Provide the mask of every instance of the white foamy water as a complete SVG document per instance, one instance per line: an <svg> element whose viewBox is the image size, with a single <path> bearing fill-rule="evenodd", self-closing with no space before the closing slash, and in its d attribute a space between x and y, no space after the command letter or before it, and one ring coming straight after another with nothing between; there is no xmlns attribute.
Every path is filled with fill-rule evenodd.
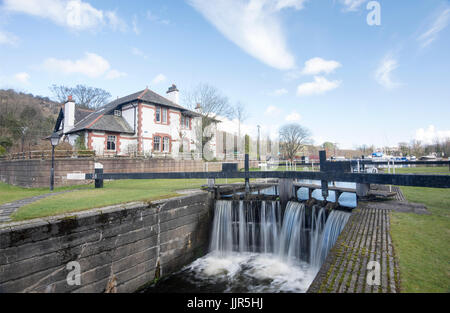
<svg viewBox="0 0 450 313"><path fill-rule="evenodd" d="M317 273L306 263L293 260L287 260L272 254L250 253L231 253L225 256L213 253L210 253L194 262L181 271L191 277L190 281L198 284L209 283L224 284L224 292L232 292L236 290L247 292L294 292L298 293L305 292Z"/></svg>

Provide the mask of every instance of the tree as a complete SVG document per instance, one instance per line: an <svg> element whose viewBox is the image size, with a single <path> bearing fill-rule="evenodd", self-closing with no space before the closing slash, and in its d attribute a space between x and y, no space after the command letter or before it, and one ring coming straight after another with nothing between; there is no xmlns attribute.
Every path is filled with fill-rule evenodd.
<svg viewBox="0 0 450 313"><path fill-rule="evenodd" d="M400 151L402 155L402 156L406 156L409 155L410 151L410 147L409 147L408 143L404 142L400 142L398 145Z"/></svg>
<svg viewBox="0 0 450 313"><path fill-rule="evenodd" d="M78 85L72 88L71 87L52 85L50 89L54 95L57 100L62 103L66 102L69 96L73 96L74 99L78 106L82 108L91 109L95 110L104 105L108 103L109 99L111 98L111 94L105 90L99 88L91 87L83 85Z"/></svg>
<svg viewBox="0 0 450 313"><path fill-rule="evenodd" d="M292 123L283 126L279 131L280 142L281 148L287 158L292 161L298 153L303 149L305 145L312 143L311 135L309 130L296 123Z"/></svg>
<svg viewBox="0 0 450 313"><path fill-rule="evenodd" d="M234 106L233 113L234 117L238 120L238 135L240 138L241 134L241 123L243 123L249 116L245 109L245 106L240 102L238 102L235 107Z"/></svg>
<svg viewBox="0 0 450 313"><path fill-rule="evenodd" d="M201 84L194 89L186 94L184 99L186 106L192 110L195 110L202 115L200 116L201 127L197 127L197 138L201 138L201 147L199 147L199 151L205 153L206 146L214 137L214 133L213 129L221 117L231 118L233 115L233 110L229 104L228 98L222 95L219 90L212 86L207 84Z"/></svg>

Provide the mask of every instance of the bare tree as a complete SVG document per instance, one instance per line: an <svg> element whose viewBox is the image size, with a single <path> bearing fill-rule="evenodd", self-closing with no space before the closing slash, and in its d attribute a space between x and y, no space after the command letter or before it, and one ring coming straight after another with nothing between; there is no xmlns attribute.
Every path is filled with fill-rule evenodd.
<svg viewBox="0 0 450 313"><path fill-rule="evenodd" d="M309 130L296 123L288 124L282 127L279 131L280 143L282 150L287 158L290 160L294 160L296 154L302 150L304 146L311 143L311 135Z"/></svg>
<svg viewBox="0 0 450 313"><path fill-rule="evenodd" d="M244 105L240 102L238 102L234 108L233 111L233 115L238 121L238 135L240 138L241 134L241 123L243 123L247 118L248 120L249 115L246 110Z"/></svg>
<svg viewBox="0 0 450 313"><path fill-rule="evenodd" d="M233 114L233 110L229 104L228 98L222 95L218 89L208 84L201 84L186 94L184 98L185 105L192 110L194 110L201 114L201 127L198 127L198 132L197 137L201 138L201 151L204 151L205 146L214 138L214 132L212 129L221 117L231 118Z"/></svg>
<svg viewBox="0 0 450 313"><path fill-rule="evenodd" d="M52 85L50 88L55 97L59 102L64 102L68 100L68 96L73 96L75 101L79 107L90 109L97 109L102 106L106 104L111 97L110 93L100 88L91 87L83 85L78 85L72 88L71 87Z"/></svg>

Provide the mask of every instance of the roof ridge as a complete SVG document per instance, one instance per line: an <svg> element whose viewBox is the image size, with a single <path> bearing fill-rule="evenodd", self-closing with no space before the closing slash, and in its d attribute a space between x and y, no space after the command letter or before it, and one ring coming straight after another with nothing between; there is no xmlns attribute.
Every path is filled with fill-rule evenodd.
<svg viewBox="0 0 450 313"><path fill-rule="evenodd" d="M137 97L138 100L142 100L141 99L149 90L148 85L143 92Z"/></svg>

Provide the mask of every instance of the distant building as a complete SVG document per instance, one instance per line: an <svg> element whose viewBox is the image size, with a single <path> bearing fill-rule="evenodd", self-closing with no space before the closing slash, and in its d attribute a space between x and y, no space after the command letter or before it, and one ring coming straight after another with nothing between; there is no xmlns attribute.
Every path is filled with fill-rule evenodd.
<svg viewBox="0 0 450 313"><path fill-rule="evenodd" d="M95 111L84 110L76 107L75 102L70 97L60 110L55 129L62 137L64 141L69 142L73 147L80 136L83 140L87 149L95 151L97 155L131 155L135 154L152 155L162 154L176 156L182 152L187 153L200 152L198 133L201 121L200 114L185 108L179 105L179 92L176 86L172 85L168 90L165 98L147 88L143 90L118 99ZM209 143L215 154L215 139Z"/></svg>

